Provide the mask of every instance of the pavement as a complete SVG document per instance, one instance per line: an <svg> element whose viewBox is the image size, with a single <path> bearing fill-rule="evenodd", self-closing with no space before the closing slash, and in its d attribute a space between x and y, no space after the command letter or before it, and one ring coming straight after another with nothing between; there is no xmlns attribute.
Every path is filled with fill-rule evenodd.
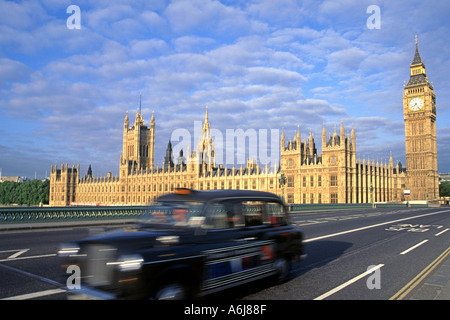
<svg viewBox="0 0 450 320"><path fill-rule="evenodd" d="M450 300L450 247L446 252L446 253L440 261L437 261L435 265L429 268L430 272L427 275L424 269L424 277L403 299L406 300Z"/></svg>

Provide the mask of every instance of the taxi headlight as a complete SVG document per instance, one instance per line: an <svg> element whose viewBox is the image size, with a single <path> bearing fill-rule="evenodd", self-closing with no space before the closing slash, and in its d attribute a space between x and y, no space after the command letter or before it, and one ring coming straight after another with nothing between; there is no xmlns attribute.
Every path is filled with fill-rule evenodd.
<svg viewBox="0 0 450 320"><path fill-rule="evenodd" d="M63 243L65 244L61 244L58 251L58 256L61 257L67 257L74 256L78 255L80 248L77 244L67 243Z"/></svg>
<svg viewBox="0 0 450 320"><path fill-rule="evenodd" d="M142 257L142 256L135 254L137 255L125 255L121 256L117 262L110 262L106 264L109 265L117 265L117 266L119 270L124 272L129 271L135 271L140 269L141 268L144 261Z"/></svg>
<svg viewBox="0 0 450 320"><path fill-rule="evenodd" d="M156 238L156 242L157 241L161 243L166 245L173 244L177 244L179 241L179 236L160 236Z"/></svg>

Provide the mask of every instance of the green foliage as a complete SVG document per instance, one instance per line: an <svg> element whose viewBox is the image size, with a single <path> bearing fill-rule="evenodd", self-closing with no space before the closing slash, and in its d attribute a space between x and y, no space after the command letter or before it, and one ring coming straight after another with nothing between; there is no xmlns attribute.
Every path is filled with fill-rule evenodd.
<svg viewBox="0 0 450 320"><path fill-rule="evenodd" d="M6 181L0 184L0 203L3 204L36 205L40 203L47 204L49 203L49 192L50 184L49 180L42 181L38 180L32 180L21 183Z"/></svg>
<svg viewBox="0 0 450 320"><path fill-rule="evenodd" d="M441 181L439 188L439 193L441 197L450 197L450 181Z"/></svg>

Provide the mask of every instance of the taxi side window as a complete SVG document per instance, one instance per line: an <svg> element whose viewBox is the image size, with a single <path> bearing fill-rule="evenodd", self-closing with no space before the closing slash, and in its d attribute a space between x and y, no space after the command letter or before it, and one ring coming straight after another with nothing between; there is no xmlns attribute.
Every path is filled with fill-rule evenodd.
<svg viewBox="0 0 450 320"><path fill-rule="evenodd" d="M246 202L242 202L241 207L242 213L244 217L245 222L245 226L255 226L262 225L263 223L263 205L264 203L260 201L244 201Z"/></svg>
<svg viewBox="0 0 450 320"><path fill-rule="evenodd" d="M284 208L282 204L277 202L255 201L246 201L242 203L242 213L245 218L245 226L256 226L266 224L278 224L287 222L285 213Z"/></svg>
<svg viewBox="0 0 450 320"><path fill-rule="evenodd" d="M279 203L275 202L267 202L265 206L266 212L265 217L265 221L263 222L270 224L281 223L285 223L287 222L286 218L286 214L283 205Z"/></svg>
<svg viewBox="0 0 450 320"><path fill-rule="evenodd" d="M203 226L203 228L214 229L224 229L228 228L260 226L261 225L285 223L286 221L286 215L282 203L262 201L235 201L224 201L219 203L211 204L209 208L207 217Z"/></svg>
<svg viewBox="0 0 450 320"><path fill-rule="evenodd" d="M208 217L206 221L206 228L221 229L240 227L243 226L242 218L239 212L240 207L238 203L232 202L223 202L210 205Z"/></svg>

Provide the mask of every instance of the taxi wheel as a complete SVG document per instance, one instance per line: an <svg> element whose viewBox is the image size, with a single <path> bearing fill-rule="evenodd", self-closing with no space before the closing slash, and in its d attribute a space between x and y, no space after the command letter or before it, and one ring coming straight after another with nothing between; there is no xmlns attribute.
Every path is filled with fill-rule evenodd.
<svg viewBox="0 0 450 320"><path fill-rule="evenodd" d="M185 286L179 283L168 283L170 284L165 284L160 287L157 291L155 295L155 299L158 300L182 300L187 298L187 291Z"/></svg>
<svg viewBox="0 0 450 320"><path fill-rule="evenodd" d="M276 280L278 283L282 283L288 280L290 276L291 269L292 267L291 260L285 257L281 257L277 258L274 264L274 267L277 272Z"/></svg>

